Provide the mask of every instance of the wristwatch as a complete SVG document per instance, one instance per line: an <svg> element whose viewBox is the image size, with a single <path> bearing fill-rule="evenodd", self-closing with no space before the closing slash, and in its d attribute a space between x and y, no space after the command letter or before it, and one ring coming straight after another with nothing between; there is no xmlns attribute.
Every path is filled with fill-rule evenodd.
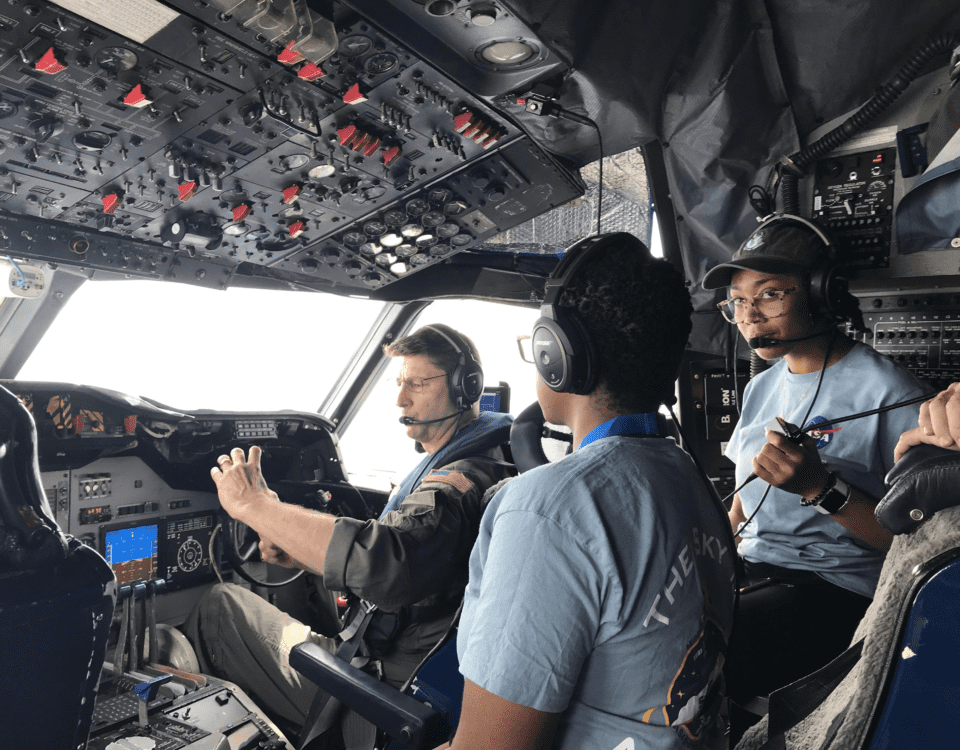
<svg viewBox="0 0 960 750"><path fill-rule="evenodd" d="M821 513L831 515L838 513L847 503L850 499L851 489L839 476L837 472L830 472L826 486L816 497L809 501L801 500L801 505L810 505L814 507Z"/></svg>

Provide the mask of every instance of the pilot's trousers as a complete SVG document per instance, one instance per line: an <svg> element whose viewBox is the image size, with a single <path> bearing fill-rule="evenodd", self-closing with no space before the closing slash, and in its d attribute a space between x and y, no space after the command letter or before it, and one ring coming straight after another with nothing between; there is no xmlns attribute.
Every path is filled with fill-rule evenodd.
<svg viewBox="0 0 960 750"><path fill-rule="evenodd" d="M198 603L184 625L184 631L196 650L201 669L205 673L233 682L246 692L265 710L299 724L303 723L317 689L314 684L302 676L289 665L289 654L294 645L309 640L332 652L336 651L338 640L311 631L309 627L283 612L248 590L233 584L220 584L213 587ZM416 666L420 657L416 655L396 654L396 658L382 661L386 681L398 687Z"/></svg>

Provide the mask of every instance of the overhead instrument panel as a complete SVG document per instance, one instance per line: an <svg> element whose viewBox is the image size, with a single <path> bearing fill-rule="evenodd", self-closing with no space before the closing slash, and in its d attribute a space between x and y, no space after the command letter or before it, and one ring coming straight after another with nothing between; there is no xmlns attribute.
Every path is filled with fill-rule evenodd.
<svg viewBox="0 0 960 750"><path fill-rule="evenodd" d="M137 0L112 17L90 12L104 26L66 10L90 5L69 0L54 4L38 1L6 5L0 15L0 207L0 251L24 257L224 289L245 275L345 293L375 290L583 194L580 179L541 150L508 119L353 11L336 4L337 26L296 2L214 2ZM505 11L493 10L495 23L508 23ZM126 19L138 11L152 26Z"/></svg>

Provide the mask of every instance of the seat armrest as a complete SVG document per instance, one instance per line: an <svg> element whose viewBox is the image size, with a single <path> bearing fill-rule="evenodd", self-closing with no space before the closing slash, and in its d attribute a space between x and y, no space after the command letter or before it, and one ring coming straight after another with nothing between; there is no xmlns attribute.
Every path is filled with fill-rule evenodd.
<svg viewBox="0 0 960 750"><path fill-rule="evenodd" d="M418 750L426 740L435 740L437 745L447 740L441 728L442 718L433 708L405 694L343 661L314 643L307 642L296 645L291 651L289 662L291 666L349 708L387 733L390 737L406 746L410 750Z"/></svg>
<svg viewBox="0 0 960 750"><path fill-rule="evenodd" d="M893 534L908 533L940 510L960 504L960 495L956 492L960 484L960 452L929 445L920 445L910 448L888 474L885 480L889 490L876 508L876 516L880 524Z"/></svg>

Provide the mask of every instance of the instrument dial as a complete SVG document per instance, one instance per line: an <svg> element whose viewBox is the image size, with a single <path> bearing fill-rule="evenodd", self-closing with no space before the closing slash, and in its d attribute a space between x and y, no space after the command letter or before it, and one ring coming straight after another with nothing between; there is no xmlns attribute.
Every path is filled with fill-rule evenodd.
<svg viewBox="0 0 960 750"><path fill-rule="evenodd" d="M177 560L181 571L189 573L198 569L203 561L203 547L196 539L188 539L179 548L177 554Z"/></svg>

